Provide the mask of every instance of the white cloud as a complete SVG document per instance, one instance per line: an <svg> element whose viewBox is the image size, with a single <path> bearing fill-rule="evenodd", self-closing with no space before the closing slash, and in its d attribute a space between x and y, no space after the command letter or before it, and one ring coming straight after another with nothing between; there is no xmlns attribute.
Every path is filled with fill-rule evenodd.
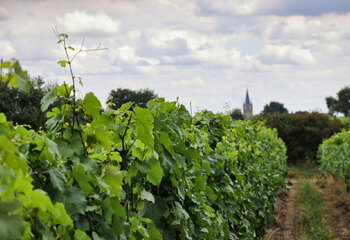
<svg viewBox="0 0 350 240"><path fill-rule="evenodd" d="M136 55L134 48L131 47L127 45L120 47L114 51L120 64L135 65L154 65L159 64L159 61L157 59L145 58L140 57Z"/></svg>
<svg viewBox="0 0 350 240"><path fill-rule="evenodd" d="M0 6L0 21L3 20L7 19L8 17L9 19L9 15L6 9Z"/></svg>
<svg viewBox="0 0 350 240"><path fill-rule="evenodd" d="M185 80L175 80L171 81L171 85L177 87L179 86L184 87L194 87L205 86L205 81L200 77L194 77L196 78Z"/></svg>
<svg viewBox="0 0 350 240"><path fill-rule="evenodd" d="M66 13L63 18L58 17L57 19L59 26L62 25L65 31L69 33L78 34L90 34L88 33L97 34L95 33L101 34L105 34L109 35L117 33L120 27L120 23L118 21L114 20L105 13L89 14L84 11L73 11L75 12Z"/></svg>
<svg viewBox="0 0 350 240"><path fill-rule="evenodd" d="M315 62L315 59L311 53L309 49L302 49L294 46L288 45L268 45L263 48L262 53L263 56L271 57L277 60L278 61L291 61L295 63L302 64L310 64Z"/></svg>
<svg viewBox="0 0 350 240"><path fill-rule="evenodd" d="M202 10L204 14L207 13L217 12L222 14L243 15L249 15L255 12L259 2L258 0L214 0L216 1L208 0L196 0L197 4L201 7L201 12Z"/></svg>
<svg viewBox="0 0 350 240"><path fill-rule="evenodd" d="M0 49L1 57L7 58L11 58L14 57L15 51L15 50L9 41L4 41L0 40Z"/></svg>

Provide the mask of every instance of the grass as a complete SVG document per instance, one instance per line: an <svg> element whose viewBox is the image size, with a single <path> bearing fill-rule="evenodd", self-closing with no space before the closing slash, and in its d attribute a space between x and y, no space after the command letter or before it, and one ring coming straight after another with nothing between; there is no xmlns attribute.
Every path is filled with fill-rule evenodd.
<svg viewBox="0 0 350 240"><path fill-rule="evenodd" d="M305 162L297 164L298 165L293 165L289 167L289 172L291 172L297 176L299 177L297 178L312 179L317 178L318 173L319 175L318 165L314 162L309 161L305 161Z"/></svg>
<svg viewBox="0 0 350 240"><path fill-rule="evenodd" d="M310 181L304 179L300 179L298 183L298 191L297 189L298 196L297 203L301 206L302 210L299 217L299 228L304 236L308 240L327 240L334 239L337 237L330 234L325 224L325 219L326 213L324 207L322 203L322 199L316 190L310 182Z"/></svg>

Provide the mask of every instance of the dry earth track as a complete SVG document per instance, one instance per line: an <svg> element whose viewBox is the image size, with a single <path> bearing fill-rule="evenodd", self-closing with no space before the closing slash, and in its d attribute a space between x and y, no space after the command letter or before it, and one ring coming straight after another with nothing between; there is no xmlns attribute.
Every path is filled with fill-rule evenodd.
<svg viewBox="0 0 350 240"><path fill-rule="evenodd" d="M316 178L311 181L322 198L327 214L327 227L331 233L336 235L338 240L350 240L350 192L347 194L344 184L338 180L334 180L330 175L327 175L322 177L318 174ZM283 189L278 192L274 211L275 223L271 228L267 230L264 240L303 240L299 231L298 230L298 224L299 210L296 203L297 193L297 180L303 177L295 172L289 172L287 175L287 186L289 187Z"/></svg>

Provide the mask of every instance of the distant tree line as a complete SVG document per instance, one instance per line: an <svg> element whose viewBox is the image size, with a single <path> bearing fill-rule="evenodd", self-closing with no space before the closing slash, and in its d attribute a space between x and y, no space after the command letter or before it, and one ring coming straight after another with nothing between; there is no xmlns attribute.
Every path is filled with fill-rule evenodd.
<svg viewBox="0 0 350 240"><path fill-rule="evenodd" d="M4 113L9 121L20 124L30 125L35 131L41 128L45 129L45 124L47 120L46 113L41 111L41 99L56 86L52 85L45 85L43 79L39 76L30 78L29 83L29 91L24 91L20 88L4 87L0 95L0 112ZM115 90L111 90L107 103L109 108L116 109L120 108L124 103L133 102L135 106L146 107L147 102L154 98L158 98L158 95L154 93L154 91L147 89L133 90L122 88L118 88ZM5 83L0 82L0 90Z"/></svg>
<svg viewBox="0 0 350 240"><path fill-rule="evenodd" d="M346 117L350 116L350 87L348 86L347 86L343 88L337 93L337 98L331 97L332 96L326 97L326 100L327 106L329 110L329 114L332 116L335 114L340 113L344 114L345 118Z"/></svg>

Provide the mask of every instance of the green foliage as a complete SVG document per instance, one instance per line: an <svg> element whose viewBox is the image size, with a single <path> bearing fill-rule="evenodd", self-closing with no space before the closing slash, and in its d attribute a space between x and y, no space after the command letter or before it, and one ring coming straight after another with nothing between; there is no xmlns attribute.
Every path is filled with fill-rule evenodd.
<svg viewBox="0 0 350 240"><path fill-rule="evenodd" d="M277 129L279 137L281 137L285 143L287 147L288 162L294 164L300 161L315 161L318 147L324 139L328 138L337 132L341 131L343 125L337 120L332 120L326 115L314 112L315 113L297 114L271 114L266 116L266 126Z"/></svg>
<svg viewBox="0 0 350 240"><path fill-rule="evenodd" d="M44 82L40 77L28 80L29 86L26 92L20 88L9 87L5 88L1 91L0 98L0 111L6 114L8 120L20 124L25 124L30 125L33 129L37 130L41 127L45 127L46 118L45 113L41 111L41 106L40 102L42 98L48 91L47 89L42 86ZM6 84L4 83L0 85L4 86Z"/></svg>
<svg viewBox="0 0 350 240"><path fill-rule="evenodd" d="M231 114L229 114L232 119L235 120L244 120L244 117L240 109L236 108L238 109L234 109L229 113Z"/></svg>
<svg viewBox="0 0 350 240"><path fill-rule="evenodd" d="M350 87L348 86L347 86L343 88L337 93L337 99L336 99L332 97L327 97L326 100L327 106L329 109L329 114L332 115L335 113L343 113L345 117L349 116L350 112Z"/></svg>
<svg viewBox="0 0 350 240"><path fill-rule="evenodd" d="M28 82L29 77L27 72L22 69L20 64L15 58L10 61L1 62L0 67L0 83L1 83L0 87L0 91L2 91L8 87L8 86L16 88L18 87L22 90L27 92L29 89L29 80ZM6 70L4 75L3 70Z"/></svg>
<svg viewBox="0 0 350 240"><path fill-rule="evenodd" d="M142 108L146 107L147 102L153 99L159 98L157 94L154 93L154 91L147 89L143 89L136 91L128 89L119 88L111 91L108 98L107 102L106 102L110 108L114 109L118 109L124 104L129 102L133 102L135 106L142 107Z"/></svg>
<svg viewBox="0 0 350 240"><path fill-rule="evenodd" d="M343 130L342 132L334 135L330 138L324 141L319 147L318 154L320 166L320 170L330 172L335 175L343 179L346 183L349 188L350 186L350 155L349 151L350 145L350 132Z"/></svg>
<svg viewBox="0 0 350 240"><path fill-rule="evenodd" d="M263 111L264 114L277 113L288 113L288 111L284 106L284 104L277 102L274 101L270 102L271 103L265 105Z"/></svg>
<svg viewBox="0 0 350 240"><path fill-rule="evenodd" d="M326 215L321 196L319 194L309 181L302 181L298 183L298 204L302 207L299 219L299 225L303 235L304 235L307 240L325 240L336 239L337 237L330 234L326 226L327 223L325 217Z"/></svg>
<svg viewBox="0 0 350 240"><path fill-rule="evenodd" d="M341 122L343 126L346 130L350 130L350 117L340 117L338 118L340 122Z"/></svg>
<svg viewBox="0 0 350 240"><path fill-rule="evenodd" d="M265 229L272 221L271 213L277 190L283 185L286 168L285 146L275 131L247 122L232 122L229 117L206 111L197 114L192 118L186 109L175 102L167 102L163 99L149 101L146 109L127 103L118 108L99 112L100 103L93 93L87 93L82 101L75 98L75 84L70 85L64 83L45 95L41 102L43 110L50 109L47 113L47 131L30 130L21 125L15 126L7 120L5 114L0 114L0 205L9 207L0 209L0 220L16 223L15 227L8 224L1 225L0 230L3 238L44 239L215 239L253 239L263 235ZM59 42L66 49L72 50L65 45L68 34L59 34ZM58 107L51 107L56 100L62 102ZM67 61L65 65L71 68L71 61Z"/></svg>

